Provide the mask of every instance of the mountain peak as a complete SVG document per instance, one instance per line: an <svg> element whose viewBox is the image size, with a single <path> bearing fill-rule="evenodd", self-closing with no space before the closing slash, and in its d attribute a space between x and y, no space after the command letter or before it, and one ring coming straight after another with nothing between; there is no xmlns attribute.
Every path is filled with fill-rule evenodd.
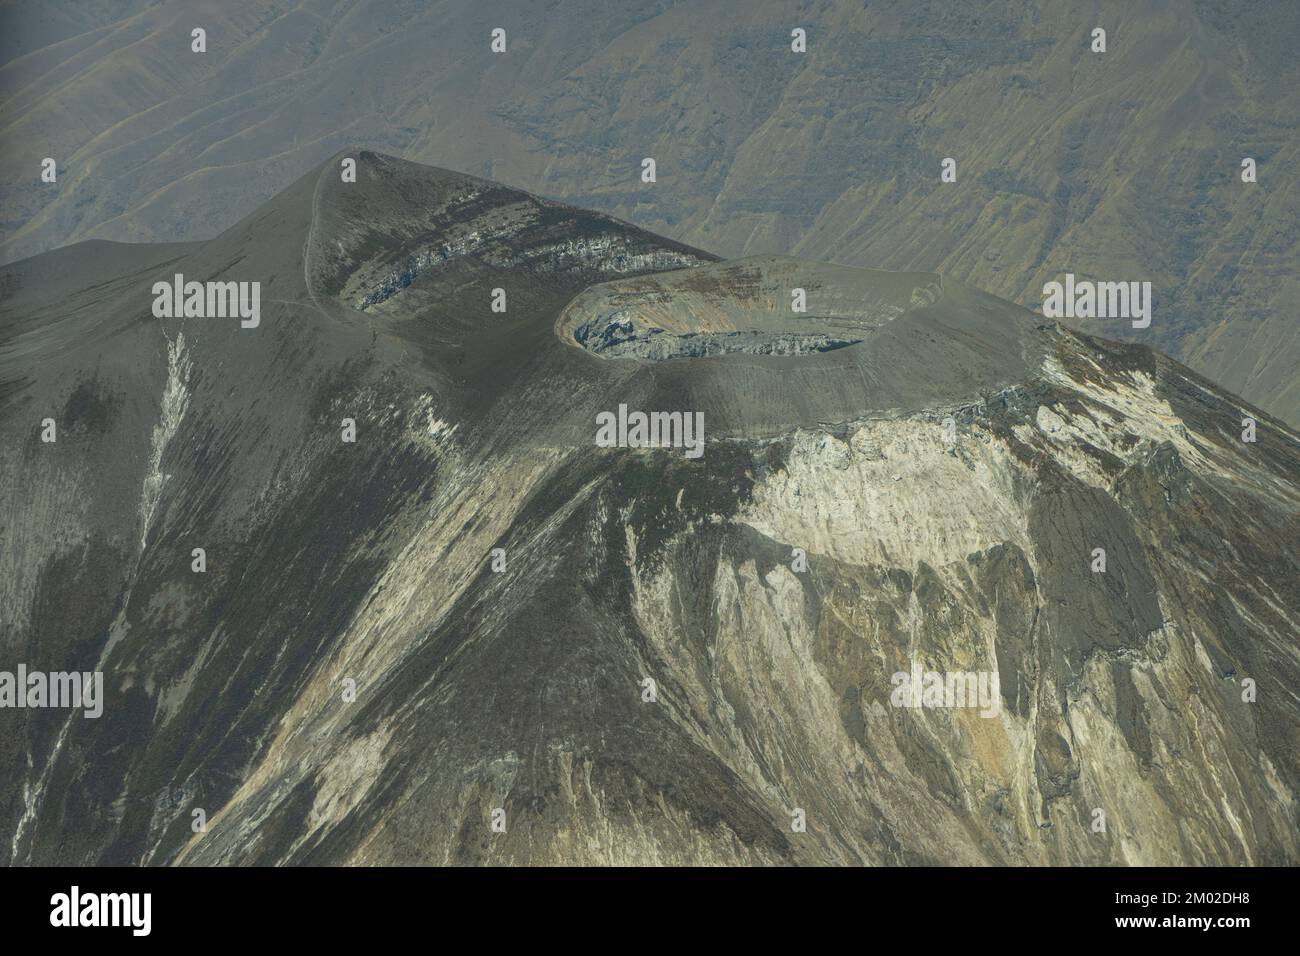
<svg viewBox="0 0 1300 956"><path fill-rule="evenodd" d="M1296 862L1300 854L1288 793L1300 792L1294 592L1274 586L1300 539L1300 437L1154 352L1064 330L1015 305L935 274L876 272L773 256L727 262L621 222L482 180L360 151L355 182L344 182L334 157L235 227L200 245L114 249L113 268L81 278L44 259L4 269L0 446L0 497L19 504L0 551L7 642L59 667L90 660L105 674L102 718L55 724L18 710L2 741L34 741L40 771L9 755L24 783L0 796L10 863L395 863L444 862L1043 863ZM261 321L150 310L152 286L189 281L258 284ZM971 676L980 708L921 700L921 680ZM193 833L189 806L204 806L218 825ZM1219 794L1225 815L1198 814L1202 793ZM807 833L791 837L791 806L807 813ZM1088 827L1097 807L1110 814L1110 834ZM497 808L510 816L504 833L485 830Z"/></svg>

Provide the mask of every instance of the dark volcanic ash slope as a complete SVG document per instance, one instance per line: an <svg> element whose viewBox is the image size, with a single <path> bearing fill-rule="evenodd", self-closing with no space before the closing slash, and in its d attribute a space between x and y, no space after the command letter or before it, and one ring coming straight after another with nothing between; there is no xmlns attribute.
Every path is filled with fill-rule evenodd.
<svg viewBox="0 0 1300 956"><path fill-rule="evenodd" d="M0 710L0 854L8 863L1072 863L1297 863L1298 827L1300 439L1154 352L1087 338L937 275L868 272L771 257L726 263L618 222L465 176L359 153L357 183L340 183L338 157L214 240L180 247L79 245L7 267L0 276L0 524L0 669L102 669L107 697L98 720L64 710ZM150 286L179 272L189 279L261 282L261 320L152 317ZM618 408L704 413L706 452L595 447L595 415ZM995 710L892 707L893 675L913 669L998 673ZM789 314L791 287L806 289L808 313ZM1257 442L1240 441L1245 414L1258 418ZM40 441L43 418L56 419L58 442ZM206 572L192 571L193 548L206 549Z"/></svg>

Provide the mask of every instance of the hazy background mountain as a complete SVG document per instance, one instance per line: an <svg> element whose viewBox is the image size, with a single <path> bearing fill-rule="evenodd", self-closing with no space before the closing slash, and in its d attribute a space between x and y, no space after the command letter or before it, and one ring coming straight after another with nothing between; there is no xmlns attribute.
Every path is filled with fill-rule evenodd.
<svg viewBox="0 0 1300 956"><path fill-rule="evenodd" d="M818 3L585 0L564 3L396 2L389 0L260 0L155 4L121 2L8 3L3 8L0 123L7 180L1 195L6 262L86 237L165 242L211 237L345 144L360 142L409 159L455 168L595 208L729 257L778 252L877 268L938 271L1037 309L1043 283L1068 272L1107 279L1151 279L1155 298L1155 322L1143 333L1111 320L1091 329L1156 345L1292 423L1300 422L1300 280L1296 273L1300 194L1296 190L1299 18L1291 3L1184 0ZM59 184L39 184L40 159L59 159ZM498 25L509 31L506 55L489 53L489 31ZM1108 53L1090 53L1087 40L1095 25L1108 29ZM643 156L657 159L658 183L644 186L637 173ZM1258 184L1239 181L1243 156L1259 162ZM939 182L940 160L957 159L958 183ZM190 29L207 29L208 53L190 52ZM789 33L806 27L809 51L792 54Z"/></svg>

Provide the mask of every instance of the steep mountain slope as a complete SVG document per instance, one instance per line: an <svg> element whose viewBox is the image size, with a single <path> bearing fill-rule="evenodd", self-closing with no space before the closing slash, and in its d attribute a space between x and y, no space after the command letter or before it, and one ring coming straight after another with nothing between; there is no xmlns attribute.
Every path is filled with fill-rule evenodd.
<svg viewBox="0 0 1300 956"><path fill-rule="evenodd" d="M1300 296L1297 195L1287 171L1297 166L1299 20L1291 4L1236 0L1112 0L1084 6L1068 0L992 0L974 5L898 0L806 4L595 0L562 4L332 0L243 0L239 3L16 5L3 8L5 35L39 34L46 19L81 22L87 30L0 65L1 157L16 176L0 192L4 228L0 256L10 261L80 239L201 240L252 211L314 163L358 140L413 160L460 168L601 210L728 255L793 254L858 266L941 272L1036 310L1043 285L1068 272L1105 280L1151 280L1157 308L1150 330L1098 322L1084 331L1153 344L1295 425L1300 424ZM48 155L61 163L58 185L38 182L39 162ZM191 53L189 32L198 25L208 32L208 53ZM1240 182L1242 158L1258 161L1258 183ZM657 159L657 183L638 178L644 157ZM506 53L488 49L494 27L507 29ZM794 27L807 29L807 53L790 51ZM939 181L944 157L957 160L957 182ZM1094 27L1107 29L1107 52L1089 49Z"/></svg>
<svg viewBox="0 0 1300 956"><path fill-rule="evenodd" d="M0 710L0 857L10 863L1293 863L1300 861L1297 624L1300 619L1300 436L1155 352L1087 337L935 273L879 273L769 256L726 262L619 222L466 176L357 152L357 183L340 182L338 155L219 237L197 245L61 249L0 272L0 489L11 506L0 520L0 669L102 669L107 693L98 720L61 710ZM261 282L261 322L249 329L233 318L153 318L151 286L179 272L188 279ZM705 453L596 445L596 418L620 407L704 414ZM897 707L895 675L913 670L998 674L982 707ZM806 324L787 314L793 287L807 292ZM1256 442L1240 441L1244 414L1258 418ZM56 419L58 441L40 441L43 418Z"/></svg>

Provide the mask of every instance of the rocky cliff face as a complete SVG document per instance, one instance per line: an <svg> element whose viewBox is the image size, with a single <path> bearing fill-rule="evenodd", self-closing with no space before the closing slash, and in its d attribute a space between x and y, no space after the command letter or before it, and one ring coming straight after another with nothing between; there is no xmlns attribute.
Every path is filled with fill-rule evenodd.
<svg viewBox="0 0 1300 956"><path fill-rule="evenodd" d="M20 863L1294 863L1300 860L1300 654L1300 436L1157 353L1084 336L937 274L871 272L768 257L728 263L618 222L475 179L361 153L356 184L340 183L336 158L209 243L175 246L77 245L5 268L0 306L0 487L11 506L0 520L0 667L104 672L103 716L51 709L0 709L0 859ZM262 321L152 317L150 286L177 273L203 281L261 281ZM704 414L705 449L597 447L596 419L619 409ZM841 340L834 349L731 348L806 334ZM619 337L622 323L655 349L591 347ZM807 317L789 313L792 287L807 291ZM42 419L56 420L58 441L41 441Z"/></svg>

